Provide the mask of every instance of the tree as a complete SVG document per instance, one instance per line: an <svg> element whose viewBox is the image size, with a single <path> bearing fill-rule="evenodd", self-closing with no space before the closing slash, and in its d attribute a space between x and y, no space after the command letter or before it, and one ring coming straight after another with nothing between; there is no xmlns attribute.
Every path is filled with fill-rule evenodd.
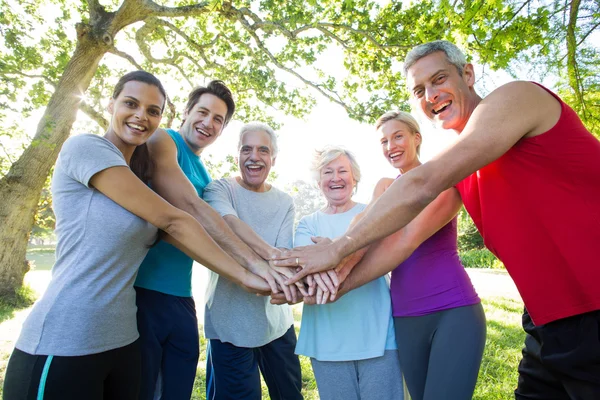
<svg viewBox="0 0 600 400"><path fill-rule="evenodd" d="M302 217L313 213L326 205L326 201L323 195L316 185L315 183L309 183L302 180L297 180L284 189L285 191L291 195L293 199L296 213L295 216L295 224L297 224Z"/></svg>
<svg viewBox="0 0 600 400"><path fill-rule="evenodd" d="M97 0L48 0L32 1L0 0L0 122L16 113L19 121L36 109L45 108L31 142L0 180L0 217L3 227L0 233L0 296L12 296L26 272L25 249L40 192L63 143L68 137L79 109L102 127L108 124L102 113L102 100L107 98L116 76L133 67L153 71L167 82L171 95L166 121L169 126L177 114L178 93L186 93L201 78L221 78L233 89L240 107L236 119L260 119L273 123L277 111L302 117L314 104L314 95L321 95L345 108L351 118L371 121L383 111L402 104L405 98L399 64L408 49L421 42L441 38L453 39L495 67L503 67L535 46L545 46L553 4L535 4L531 1L498 0L494 2L482 0L427 0L407 6L397 0L383 7L371 0L291 0L284 2L273 0L214 0L195 2L187 0L165 0L160 4L150 0L115 0L102 4ZM10 133L0 127L0 135Z"/></svg>

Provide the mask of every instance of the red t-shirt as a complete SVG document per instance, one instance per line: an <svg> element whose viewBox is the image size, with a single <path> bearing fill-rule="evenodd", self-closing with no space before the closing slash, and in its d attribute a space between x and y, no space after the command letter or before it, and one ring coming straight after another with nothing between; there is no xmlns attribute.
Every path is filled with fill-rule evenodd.
<svg viewBox="0 0 600 400"><path fill-rule="evenodd" d="M522 139L500 158L461 181L457 186L465 206L483 237L485 245L503 262L514 280L534 324L541 325L566 317L600 309L600 142L586 130L576 113L557 96L546 89L561 103L561 117L552 129L535 137Z"/></svg>

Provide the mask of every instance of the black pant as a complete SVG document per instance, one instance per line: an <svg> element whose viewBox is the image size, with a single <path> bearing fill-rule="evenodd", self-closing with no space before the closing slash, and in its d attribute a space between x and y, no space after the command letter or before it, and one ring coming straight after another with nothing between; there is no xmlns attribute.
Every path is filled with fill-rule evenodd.
<svg viewBox="0 0 600 400"><path fill-rule="evenodd" d="M137 400L139 391L141 372L141 360L139 344L137 341L129 345L100 353L82 356L65 357L61 356L33 355L26 353L15 348L8 363L3 390L4 400L35 400L39 398L46 400L58 399L63 400Z"/></svg>
<svg viewBox="0 0 600 400"><path fill-rule="evenodd" d="M519 366L519 380L515 395L516 400L534 399L547 400L595 400L600 399L600 310L582 314L558 320L539 326L534 325L526 309L523 316L523 328L527 334L523 351L523 358Z"/></svg>
<svg viewBox="0 0 600 400"><path fill-rule="evenodd" d="M255 348L247 348L239 347L213 339L210 340L209 347L207 351L207 374L206 383L207 399L216 400L258 400L262 399L259 369L262 374L269 390L270 400L302 400L301 388L302 384L301 369L298 357L294 353L297 340L293 325L283 336L263 346Z"/></svg>

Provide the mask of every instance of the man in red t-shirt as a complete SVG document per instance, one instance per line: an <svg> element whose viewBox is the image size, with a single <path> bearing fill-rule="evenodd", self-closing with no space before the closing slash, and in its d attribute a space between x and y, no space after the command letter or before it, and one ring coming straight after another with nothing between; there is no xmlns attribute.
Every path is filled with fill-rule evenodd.
<svg viewBox="0 0 600 400"><path fill-rule="evenodd" d="M279 265L300 265L304 268L292 281L309 274L334 268L344 257L404 227L443 191L453 186L458 188L465 205L483 236L486 246L503 261L522 295L526 308L522 325L527 333L515 396L519 399L600 399L600 271L596 248L600 240L600 142L587 131L575 113L557 96L539 85L529 82L513 82L496 89L483 99L474 90L474 68L455 45L445 41L437 41L418 46L408 54L404 65L407 84L414 106L442 129L460 134L455 144L421 166L410 171L394 182L369 210L363 219L340 238L327 245L313 246L288 252L278 261Z"/></svg>

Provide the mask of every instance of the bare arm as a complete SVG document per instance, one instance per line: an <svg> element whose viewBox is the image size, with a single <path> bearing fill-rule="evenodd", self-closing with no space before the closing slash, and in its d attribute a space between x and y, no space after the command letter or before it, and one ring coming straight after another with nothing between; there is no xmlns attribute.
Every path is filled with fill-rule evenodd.
<svg viewBox="0 0 600 400"><path fill-rule="evenodd" d="M455 217L462 204L460 195L454 187L443 192L406 226L393 234L372 244L367 253L360 262L352 271L339 289L340 295L365 284L391 271L404 261L425 241Z"/></svg>
<svg viewBox="0 0 600 400"><path fill-rule="evenodd" d="M123 167L112 167L95 174L90 181L90 185L94 187L119 205L141 218L147 221L172 236L187 254L210 269L239 284L249 287L258 292L265 293L270 291L269 285L264 281L243 268L217 245L198 222L188 214L172 206L150 189L133 174L130 169Z"/></svg>
<svg viewBox="0 0 600 400"><path fill-rule="evenodd" d="M536 85L526 82L513 82L499 88L482 100L473 113L456 143L423 165L410 171L400 179L396 180L368 211L360 222L330 246L324 247L318 255L315 251L307 255L297 250L286 253L287 258L299 257L304 268L294 279L299 279L309 273L331 269L345 256L404 227L443 191L453 186L472 173L495 160L506 152L521 138L534 136L544 133L554 125L560 116L560 104L548 93Z"/></svg>
<svg viewBox="0 0 600 400"><path fill-rule="evenodd" d="M255 233L253 229L237 217L232 215L225 215L223 218L227 224L236 235L247 245L252 249L261 257L266 260L271 259L280 252L279 250L265 242L259 235Z"/></svg>
<svg viewBox="0 0 600 400"><path fill-rule="evenodd" d="M177 151L175 143L165 131L159 129L152 136L148 143L149 151L155 166L152 177L152 186L157 193L174 206L188 213L195 218L215 241L241 265L250 271L262 277L268 281L274 291L278 291L276 281L269 273L269 265L262 259L235 234L228 225L215 210L199 197L195 189L177 163Z"/></svg>

